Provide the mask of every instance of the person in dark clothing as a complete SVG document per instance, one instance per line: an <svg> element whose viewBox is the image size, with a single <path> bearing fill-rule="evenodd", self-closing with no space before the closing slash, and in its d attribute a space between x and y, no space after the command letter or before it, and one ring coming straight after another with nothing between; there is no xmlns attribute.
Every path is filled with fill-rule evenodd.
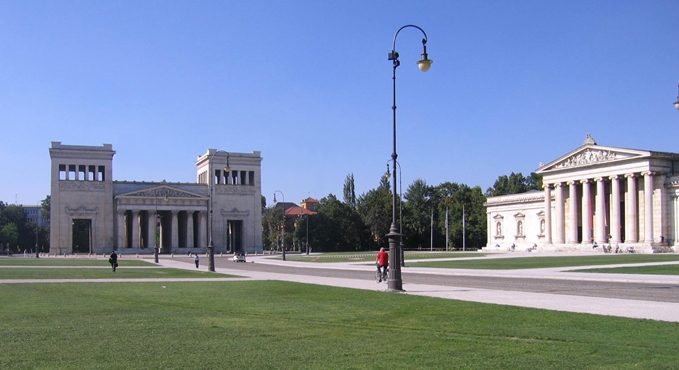
<svg viewBox="0 0 679 370"><path fill-rule="evenodd" d="M111 264L113 272L116 272L116 268L118 267L118 256L115 250L110 254L109 261L110 265Z"/></svg>
<svg viewBox="0 0 679 370"><path fill-rule="evenodd" d="M200 259L198 255L199 254L195 254L194 261L197 269L198 267L199 269L199 263Z"/></svg>

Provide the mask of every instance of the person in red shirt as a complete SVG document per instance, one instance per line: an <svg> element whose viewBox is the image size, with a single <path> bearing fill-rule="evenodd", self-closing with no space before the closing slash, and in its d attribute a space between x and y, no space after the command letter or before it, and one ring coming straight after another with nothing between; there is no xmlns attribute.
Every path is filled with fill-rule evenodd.
<svg viewBox="0 0 679 370"><path fill-rule="evenodd" d="M384 248L380 248L380 250L377 255L376 260L377 270L380 274L380 278L379 280L381 283L382 279L382 276L386 276L387 272L388 264L388 258L389 260L388 252L385 251Z"/></svg>

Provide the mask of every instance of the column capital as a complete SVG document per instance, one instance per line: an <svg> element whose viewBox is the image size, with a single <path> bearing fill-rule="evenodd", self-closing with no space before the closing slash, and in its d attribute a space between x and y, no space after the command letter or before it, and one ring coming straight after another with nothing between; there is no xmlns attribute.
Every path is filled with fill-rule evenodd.
<svg viewBox="0 0 679 370"><path fill-rule="evenodd" d="M648 171L641 172L641 175L644 176L644 177L657 175L657 172L649 171Z"/></svg>
<svg viewBox="0 0 679 370"><path fill-rule="evenodd" d="M591 179L587 178L587 179L578 180L582 183L580 184L587 184L591 182Z"/></svg>
<svg viewBox="0 0 679 370"><path fill-rule="evenodd" d="M605 182L607 179L604 177L598 177L593 180L598 183Z"/></svg>
<svg viewBox="0 0 679 370"><path fill-rule="evenodd" d="M609 176L609 178L612 182L613 181L617 180L621 178L621 175L611 175L613 176Z"/></svg>
<svg viewBox="0 0 679 370"><path fill-rule="evenodd" d="M542 186L544 190L550 190L552 188L551 185L552 184L546 184L544 182Z"/></svg>
<svg viewBox="0 0 679 370"><path fill-rule="evenodd" d="M624 177L629 179L633 179L637 177L638 177L638 175L634 173L629 173L631 174L625 174Z"/></svg>
<svg viewBox="0 0 679 370"><path fill-rule="evenodd" d="M571 186L576 185L578 184L578 180L570 180L572 181L568 181L567 184L567 185Z"/></svg>

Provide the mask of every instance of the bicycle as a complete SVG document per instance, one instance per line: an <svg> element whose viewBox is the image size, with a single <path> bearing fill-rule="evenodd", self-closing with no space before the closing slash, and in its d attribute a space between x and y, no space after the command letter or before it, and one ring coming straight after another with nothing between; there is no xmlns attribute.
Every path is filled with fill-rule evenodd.
<svg viewBox="0 0 679 370"><path fill-rule="evenodd" d="M386 282L388 278L388 267L385 267L387 268L376 270L375 273L375 279L377 283L382 282Z"/></svg>

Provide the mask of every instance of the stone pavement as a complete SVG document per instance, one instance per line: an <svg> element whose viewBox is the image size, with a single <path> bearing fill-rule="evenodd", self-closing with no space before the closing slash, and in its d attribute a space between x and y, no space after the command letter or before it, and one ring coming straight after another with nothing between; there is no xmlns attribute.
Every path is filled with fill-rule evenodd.
<svg viewBox="0 0 679 370"><path fill-rule="evenodd" d="M589 314L604 315L674 322L679 322L679 303L674 303L552 294L434 285L420 284L412 284L403 282L404 294L424 296L492 304L497 304ZM594 267L553 268L522 270L467 270L408 267L408 272L427 274L450 275L512 277L530 277L538 279L561 279L615 281L657 284L657 283L679 285L679 276L584 273L564 271ZM217 267L215 272L249 277L251 279L284 281L378 291L388 291L385 283L379 284L372 280L337 278L317 276L287 274L224 268ZM248 256L248 263L275 264L308 268L331 269L374 270L374 266L352 263L314 263L285 261L267 256ZM159 264L169 267L195 269L192 264L172 259L161 259ZM207 265L203 264L199 269L207 271ZM631 263L623 266L633 266Z"/></svg>

